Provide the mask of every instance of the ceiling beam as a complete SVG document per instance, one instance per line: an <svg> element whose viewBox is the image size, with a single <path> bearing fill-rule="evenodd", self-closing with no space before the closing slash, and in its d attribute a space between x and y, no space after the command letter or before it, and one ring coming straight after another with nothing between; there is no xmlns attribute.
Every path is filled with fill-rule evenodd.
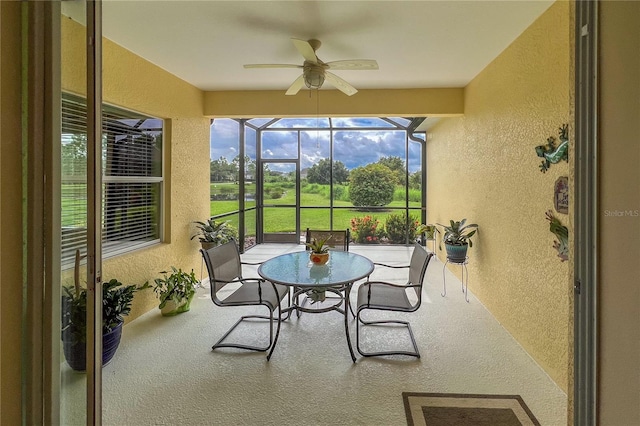
<svg viewBox="0 0 640 426"><path fill-rule="evenodd" d="M464 113L464 88L434 88L432 89L407 89L361 90L353 96L348 96L337 90L304 90L293 96L286 96L284 90L272 91L212 91L204 93L204 115L213 118L286 117L341 116L362 117L371 116L408 117L459 116Z"/></svg>

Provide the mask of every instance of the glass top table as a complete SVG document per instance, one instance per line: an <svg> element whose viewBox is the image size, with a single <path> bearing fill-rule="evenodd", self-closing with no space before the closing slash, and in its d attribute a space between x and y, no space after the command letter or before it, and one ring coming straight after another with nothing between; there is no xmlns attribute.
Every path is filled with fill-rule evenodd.
<svg viewBox="0 0 640 426"><path fill-rule="evenodd" d="M374 265L369 259L354 253L339 251L331 251L328 262L324 265L319 266L312 263L309 257L310 251L302 251L281 255L265 261L258 269L258 274L265 279L283 285L309 288L316 287L332 287L351 283L370 275L374 269Z"/></svg>
<svg viewBox="0 0 640 426"><path fill-rule="evenodd" d="M263 262L258 269L258 274L263 278L269 281L294 288L292 302L283 312L289 313L288 319L292 311L302 312L319 313L335 310L343 314L344 318L346 338L352 361L356 360L352 347L348 327L349 295L353 283L370 275L374 269L373 263L365 257L354 253L339 251L331 251L328 262L324 265L314 265L310 260L310 251L301 251L281 255ZM328 307L319 309L306 308L298 303L299 297L308 295L310 291L323 292L329 292L338 296L338 302ZM341 306L344 301L344 307Z"/></svg>

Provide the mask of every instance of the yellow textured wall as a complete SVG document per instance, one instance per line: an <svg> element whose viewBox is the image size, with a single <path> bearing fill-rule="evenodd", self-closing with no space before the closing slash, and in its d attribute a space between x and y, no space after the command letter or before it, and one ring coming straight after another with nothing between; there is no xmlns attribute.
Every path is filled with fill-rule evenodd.
<svg viewBox="0 0 640 426"><path fill-rule="evenodd" d="M572 120L571 96L573 81L570 71L570 8L568 2L561 1L554 4L465 88L465 117L443 119L428 136L427 218L429 222L446 223L451 219L465 218L480 225L469 253L469 288L563 390L567 391L570 302L570 262L561 262L552 246L553 236L545 219L545 211L553 208L554 181L560 176L570 176L569 163L554 164L545 175L538 168L541 159L536 156L534 147L545 143L548 136L557 136L559 126ZM570 215L556 215L571 229Z"/></svg>
<svg viewBox="0 0 640 426"><path fill-rule="evenodd" d="M116 278L126 284L140 284L160 276L159 272L174 266L188 271L194 269L199 277L200 266L199 243L189 239L193 229L192 221L209 217L209 120L203 116L203 92L134 54L106 39L103 44L103 96L106 103L165 119L164 147L165 151L165 243L103 260L103 276L105 280ZM80 25L68 18L62 17L62 89L79 95L85 92L84 84L83 30ZM157 306L157 301L150 289L136 295L133 308L128 321Z"/></svg>
<svg viewBox="0 0 640 426"><path fill-rule="evenodd" d="M22 315L22 212L21 125L21 89L20 85L21 61L21 3L12 1L1 1L0 6L0 195L0 424L5 425L20 424L21 414L21 336L20 319Z"/></svg>
<svg viewBox="0 0 640 426"><path fill-rule="evenodd" d="M600 260L598 267L599 310L598 315L598 373L599 387L598 424L605 426L614 425L640 425L640 189L640 84L640 2L634 1L600 2L599 58L600 104L598 121L599 129L599 162L600 166L598 220L598 253Z"/></svg>

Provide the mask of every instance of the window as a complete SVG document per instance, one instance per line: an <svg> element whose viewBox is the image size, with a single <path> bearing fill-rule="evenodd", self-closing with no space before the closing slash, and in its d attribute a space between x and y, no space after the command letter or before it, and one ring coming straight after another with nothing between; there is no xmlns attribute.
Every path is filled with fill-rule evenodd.
<svg viewBox="0 0 640 426"><path fill-rule="evenodd" d="M162 150L163 120L107 105L103 105L102 161L103 173L102 192L102 233L103 257L108 257L161 241L163 172L162 167ZM62 131L61 144L62 186L61 190L62 222L62 267L72 266L76 249L86 252L87 210L87 151L86 100L65 93L62 98Z"/></svg>

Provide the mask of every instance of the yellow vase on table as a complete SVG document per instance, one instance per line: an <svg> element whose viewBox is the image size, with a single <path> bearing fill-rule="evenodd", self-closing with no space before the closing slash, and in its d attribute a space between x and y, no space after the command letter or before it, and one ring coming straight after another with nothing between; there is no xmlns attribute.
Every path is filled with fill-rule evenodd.
<svg viewBox="0 0 640 426"><path fill-rule="evenodd" d="M314 262L314 265L323 265L327 263L329 259L329 253L316 253L312 252L310 255L310 259L313 264Z"/></svg>

